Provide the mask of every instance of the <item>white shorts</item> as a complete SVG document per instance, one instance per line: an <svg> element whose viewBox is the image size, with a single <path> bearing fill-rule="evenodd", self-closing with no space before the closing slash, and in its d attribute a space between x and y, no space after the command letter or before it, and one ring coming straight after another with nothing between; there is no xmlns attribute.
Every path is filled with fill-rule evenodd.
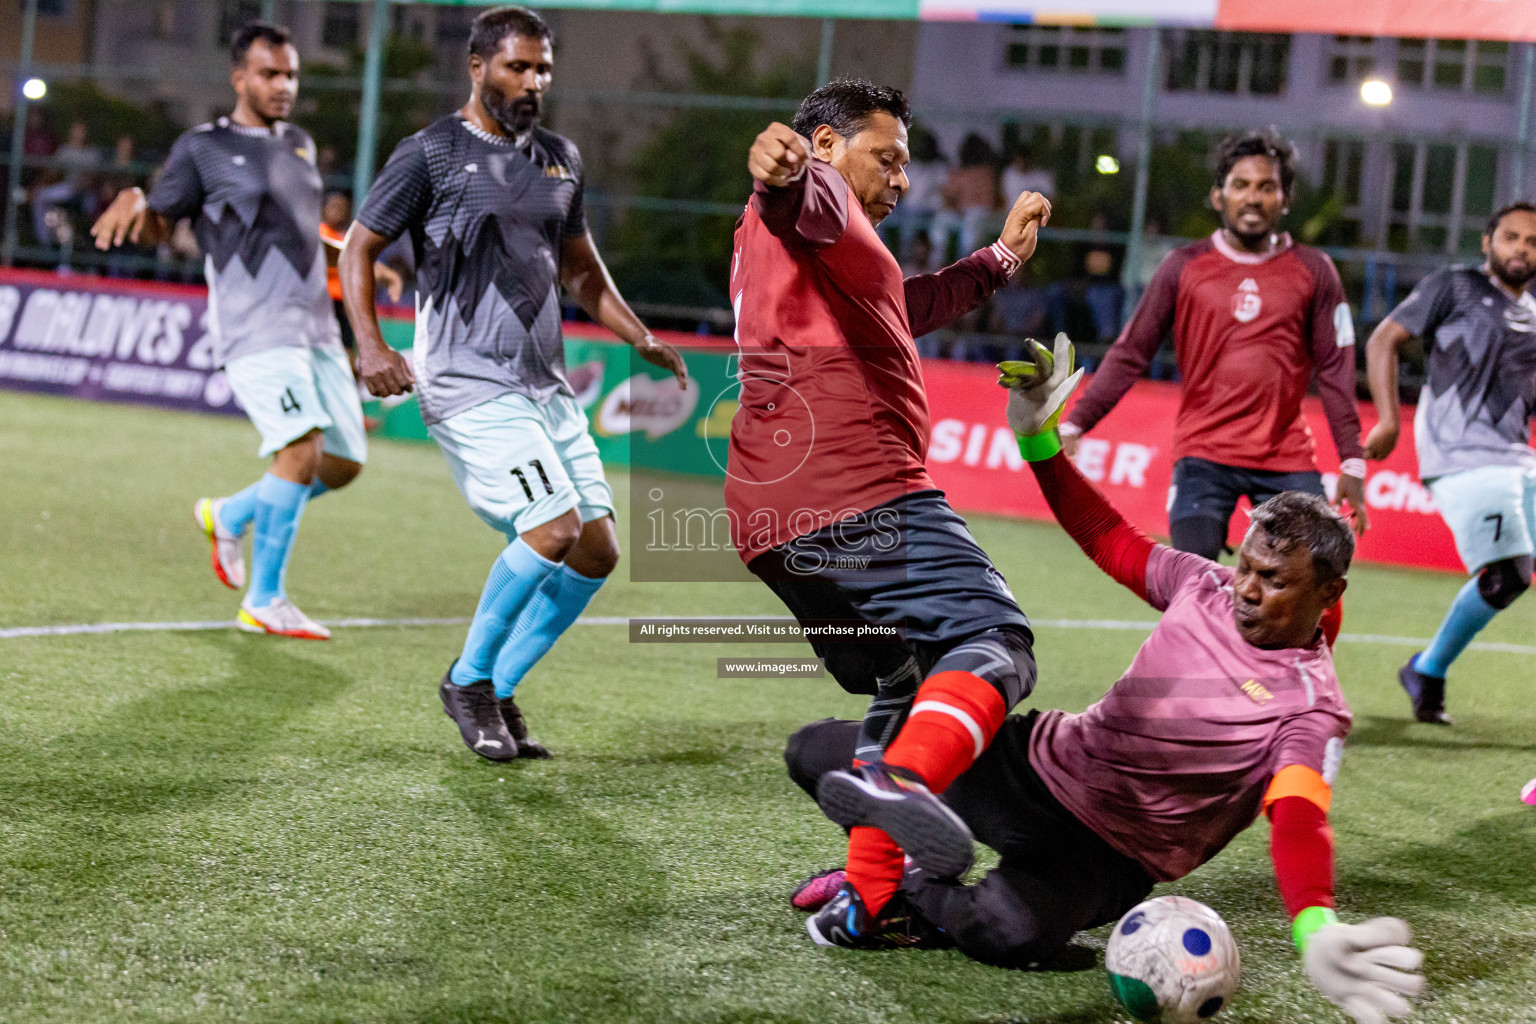
<svg viewBox="0 0 1536 1024"><path fill-rule="evenodd" d="M445 456L458 486L476 515L511 539L577 508L583 523L614 514L612 491L604 477L598 450L588 430L587 417L575 400L557 393L542 405L520 395L505 395L488 401L427 427Z"/></svg>
<svg viewBox="0 0 1536 1024"><path fill-rule="evenodd" d="M262 437L259 455L268 457L314 429L322 430L325 452L360 464L366 462L367 442L357 384L344 351L284 346L261 351L229 361L223 369L235 396Z"/></svg>
<svg viewBox="0 0 1536 1024"><path fill-rule="evenodd" d="M1514 466L1490 466L1443 475L1435 480L1430 488L1441 515L1452 531L1459 556L1469 572L1475 572L1492 562L1536 552L1536 471Z"/></svg>

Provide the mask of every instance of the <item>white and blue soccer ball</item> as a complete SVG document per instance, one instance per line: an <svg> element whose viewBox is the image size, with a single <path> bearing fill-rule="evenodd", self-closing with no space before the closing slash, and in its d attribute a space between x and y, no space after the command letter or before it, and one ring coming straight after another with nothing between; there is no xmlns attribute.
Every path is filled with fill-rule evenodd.
<svg viewBox="0 0 1536 1024"><path fill-rule="evenodd" d="M1162 896L1139 904L1121 918L1108 940L1105 962L1114 994L1123 1007L1139 1021L1167 1024L1198 1024L1215 1016L1230 1000L1239 985L1240 957L1229 928L1217 913L1198 901L1176 896Z"/></svg>

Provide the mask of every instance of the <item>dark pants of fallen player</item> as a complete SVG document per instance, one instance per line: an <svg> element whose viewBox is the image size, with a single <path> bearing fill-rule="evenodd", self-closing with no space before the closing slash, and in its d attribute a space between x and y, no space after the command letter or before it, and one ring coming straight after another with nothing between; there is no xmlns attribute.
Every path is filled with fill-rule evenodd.
<svg viewBox="0 0 1536 1024"><path fill-rule="evenodd" d="M1177 461L1174 468L1172 500L1169 511L1172 547L1216 560L1226 545L1230 520L1240 497L1247 496L1254 507L1283 492L1294 491L1326 496L1320 473L1314 471L1276 472L1230 466L1194 457L1186 457Z"/></svg>
<svg viewBox="0 0 1536 1024"><path fill-rule="evenodd" d="M910 872L903 886L925 916L947 932L960 949L976 960L1003 967L1026 968L1048 963L1062 952L1076 932L1115 921L1150 894L1154 881L1138 863L1115 850L1062 806L1049 791L1028 761L1029 736L1039 712L1007 718L987 751L945 791L943 798L969 826L978 840L1000 853L1000 864L975 885L930 879ZM822 773L849 767L860 728L859 722L826 719L806 726L791 736L784 754L791 778L813 797Z"/></svg>

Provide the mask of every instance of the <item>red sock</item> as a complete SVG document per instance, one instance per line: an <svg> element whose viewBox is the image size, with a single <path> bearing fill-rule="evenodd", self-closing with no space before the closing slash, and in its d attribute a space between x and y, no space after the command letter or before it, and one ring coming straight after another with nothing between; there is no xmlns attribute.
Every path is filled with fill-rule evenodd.
<svg viewBox="0 0 1536 1024"><path fill-rule="evenodd" d="M1320 623L1328 647L1332 649L1341 630L1343 619L1342 601L1335 604L1324 610Z"/></svg>
<svg viewBox="0 0 1536 1024"><path fill-rule="evenodd" d="M886 764L915 772L933 793L941 793L966 769L970 766L991 741L1004 719L1006 708L1002 695L987 681L971 673L957 670L941 672L925 680L918 689L910 715L883 757Z"/></svg>
<svg viewBox="0 0 1536 1024"><path fill-rule="evenodd" d="M904 854L885 832L869 826L855 826L850 832L846 871L847 882L854 887L867 909L872 913L878 913L899 888L903 873Z"/></svg>

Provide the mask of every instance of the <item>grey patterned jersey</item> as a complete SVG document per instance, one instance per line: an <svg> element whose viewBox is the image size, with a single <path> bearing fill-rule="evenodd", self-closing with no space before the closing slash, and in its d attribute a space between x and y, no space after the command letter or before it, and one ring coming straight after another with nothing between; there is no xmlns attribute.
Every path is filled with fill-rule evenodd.
<svg viewBox="0 0 1536 1024"><path fill-rule="evenodd" d="M1424 340L1428 375L1417 409L1414 432L1422 479L1429 480L1450 473L1492 465L1512 465L1536 469L1536 454L1530 447L1529 419L1536 413L1536 303L1528 292L1516 300L1480 269L1453 266L1428 275L1390 317L1403 328Z"/></svg>
<svg viewBox="0 0 1536 1024"><path fill-rule="evenodd" d="M177 139L160 176L148 195L148 207L173 221L190 216L204 257L217 364L273 347L340 347L339 331L326 285L326 267L319 236L322 183L315 165L314 141L303 130L281 121L270 130L241 126L224 117L189 130Z"/></svg>
<svg viewBox="0 0 1536 1024"><path fill-rule="evenodd" d="M442 118L399 144L370 190L357 218L371 231L392 239L409 230L418 274L414 368L422 416L429 425L509 392L541 402L555 393L574 395L566 380L558 290L562 241L585 234L582 167L575 144L557 134L535 127L520 144L479 131L456 114Z"/></svg>

